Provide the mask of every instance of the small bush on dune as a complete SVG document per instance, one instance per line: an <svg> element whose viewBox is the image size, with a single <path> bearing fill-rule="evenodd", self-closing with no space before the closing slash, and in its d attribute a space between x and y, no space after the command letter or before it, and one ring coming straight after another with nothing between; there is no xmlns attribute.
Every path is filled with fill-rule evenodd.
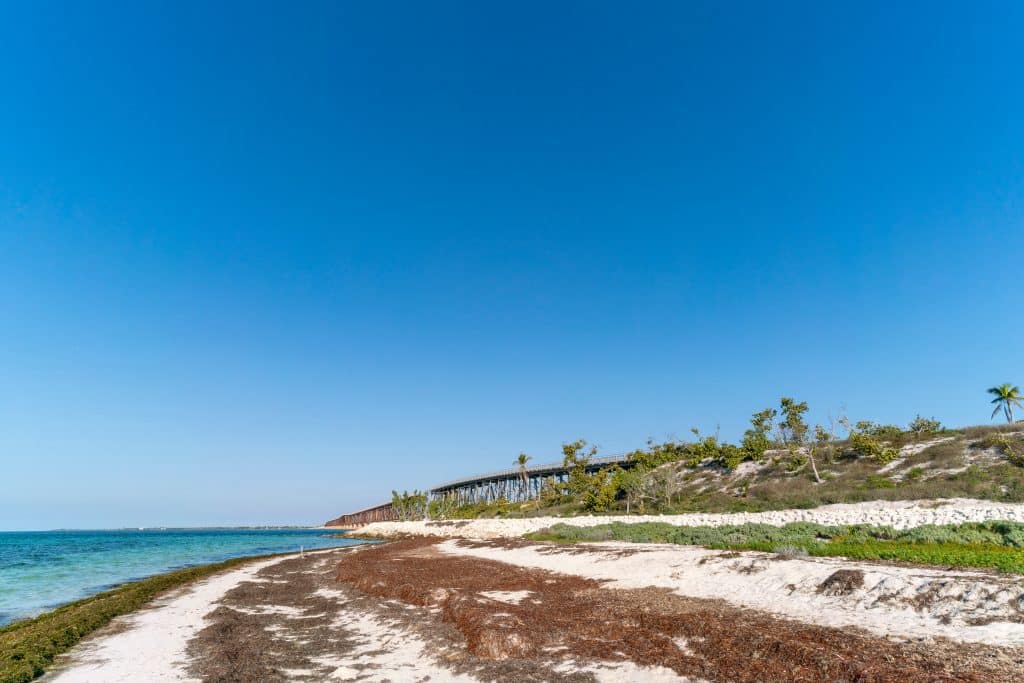
<svg viewBox="0 0 1024 683"><path fill-rule="evenodd" d="M942 429L941 423L933 418L927 418L917 415L913 421L908 425L907 432L911 433L919 438L936 434Z"/></svg>
<svg viewBox="0 0 1024 683"><path fill-rule="evenodd" d="M885 464L891 462L899 457L899 451L892 447L884 445L877 437L867 432L859 431L851 432L849 440L851 448L857 455L870 458L881 464Z"/></svg>
<svg viewBox="0 0 1024 683"><path fill-rule="evenodd" d="M905 477L908 481L914 481L918 480L922 477L924 473L924 469L918 466L912 468L906 472Z"/></svg>
<svg viewBox="0 0 1024 683"><path fill-rule="evenodd" d="M889 489L896 488L896 483L887 477L879 475L869 475L865 480L864 487L868 489Z"/></svg>

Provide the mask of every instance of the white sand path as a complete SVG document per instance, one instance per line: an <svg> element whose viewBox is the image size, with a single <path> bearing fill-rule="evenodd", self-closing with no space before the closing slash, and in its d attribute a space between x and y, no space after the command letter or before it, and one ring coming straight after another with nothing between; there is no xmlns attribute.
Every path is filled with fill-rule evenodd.
<svg viewBox="0 0 1024 683"><path fill-rule="evenodd" d="M280 561L283 557L246 564L241 568L228 571L177 590L158 600L151 606L118 618L111 626L114 632L87 639L74 648L67 657L65 667L45 679L60 683L125 683L143 681L198 681L186 674L186 649L188 641L206 626L204 618L227 592L243 581L252 579L259 570Z"/></svg>
<svg viewBox="0 0 1024 683"><path fill-rule="evenodd" d="M262 569L295 555L291 554L253 562L172 591L147 607L117 618L106 628L84 640L61 658L57 669L42 679L49 683L122 683L146 681L198 681L186 674L188 641L207 625L205 617L216 608L216 604L229 591L244 581L260 581L254 576ZM338 552L337 548L304 553L305 555Z"/></svg>

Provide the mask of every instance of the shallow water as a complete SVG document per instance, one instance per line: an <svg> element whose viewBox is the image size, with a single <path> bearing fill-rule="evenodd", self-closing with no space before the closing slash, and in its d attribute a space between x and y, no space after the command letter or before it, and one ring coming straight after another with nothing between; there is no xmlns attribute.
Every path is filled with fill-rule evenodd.
<svg viewBox="0 0 1024 683"><path fill-rule="evenodd" d="M18 532L0 532L0 625L45 611L65 603L91 595L121 583L178 568L244 556L352 545L361 541L335 537L321 529L148 529L129 530Z"/></svg>

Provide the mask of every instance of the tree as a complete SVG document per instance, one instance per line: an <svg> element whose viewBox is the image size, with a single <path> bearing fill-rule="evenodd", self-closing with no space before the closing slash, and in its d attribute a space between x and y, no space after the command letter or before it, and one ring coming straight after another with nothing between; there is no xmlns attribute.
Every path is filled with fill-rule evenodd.
<svg viewBox="0 0 1024 683"><path fill-rule="evenodd" d="M815 445L808 443L809 428L803 416L808 410L808 404L788 397L781 397L780 402L780 409L783 419L778 425L780 439L794 457L806 453L810 462L816 482L820 484L822 480L817 469L815 459Z"/></svg>
<svg viewBox="0 0 1024 683"><path fill-rule="evenodd" d="M587 470L593 457L597 451L596 445L587 449L587 440L580 439L574 442L562 444L563 458L563 466L567 473L566 493L578 501L588 489L591 483Z"/></svg>
<svg viewBox="0 0 1024 683"><path fill-rule="evenodd" d="M617 479L617 488L625 494L626 506L626 515L630 514L631 510L631 504L638 504L640 508L640 512L643 513L643 502L645 478L647 471L642 466L634 466L627 469L621 469L616 473Z"/></svg>
<svg viewBox="0 0 1024 683"><path fill-rule="evenodd" d="M783 419L778 426L782 443L787 446L794 444L800 447L805 442L809 428L803 417L808 410L808 404L804 402L796 402L794 398L782 397L780 401L780 407Z"/></svg>
<svg viewBox="0 0 1024 683"><path fill-rule="evenodd" d="M753 414L750 421L753 428L745 430L741 446L747 457L756 461L761 459L767 449L771 447L770 434L773 428L774 420L777 415L777 411L771 407Z"/></svg>
<svg viewBox="0 0 1024 683"><path fill-rule="evenodd" d="M996 397L990 402L996 405L991 417L994 418L1001 409L1008 423L1013 423L1013 406L1024 408L1022 401L1024 396L1018 387L1007 383L989 389L986 391Z"/></svg>
<svg viewBox="0 0 1024 683"><path fill-rule="evenodd" d="M834 458L835 448L835 435L833 425L827 428L819 424L815 426L814 435L814 439L810 446L812 464L814 461L815 455L820 453L824 456L827 463L832 462ZM816 466L815 469L815 475L817 476Z"/></svg>
<svg viewBox="0 0 1024 683"><path fill-rule="evenodd" d="M519 468L519 476L524 485L527 483L527 463L533 458L522 451L515 462Z"/></svg>
<svg viewBox="0 0 1024 683"><path fill-rule="evenodd" d="M397 491L392 490L392 507L395 514L401 521L406 521L422 519L425 515L427 511L427 501L428 497L426 493L415 489L411 494L407 491L403 491L400 495Z"/></svg>
<svg viewBox="0 0 1024 683"><path fill-rule="evenodd" d="M456 511L459 506L459 502L457 497L452 492L439 495L431 500L427 507L430 517L441 519L447 519Z"/></svg>

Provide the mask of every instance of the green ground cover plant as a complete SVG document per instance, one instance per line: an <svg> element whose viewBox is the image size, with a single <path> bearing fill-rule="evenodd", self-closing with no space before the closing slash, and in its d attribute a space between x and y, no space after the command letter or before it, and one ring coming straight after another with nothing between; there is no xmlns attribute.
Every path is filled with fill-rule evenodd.
<svg viewBox="0 0 1024 683"><path fill-rule="evenodd" d="M87 635L110 622L114 618L142 607L161 593L247 562L256 558L247 557L233 559L218 563L182 569L129 583L69 604L34 618L18 621L0 628L0 683L25 683L43 674L57 655L68 650Z"/></svg>
<svg viewBox="0 0 1024 683"><path fill-rule="evenodd" d="M792 523L781 527L763 524L682 527L664 523L616 523L587 527L559 524L529 535L529 539L564 543L593 542L610 540L643 543L662 543L701 546L714 549L778 552L782 549L800 550L812 556L839 556L854 559L897 561L921 564L995 569L1006 572L1024 574L1024 523L994 521L941 526L929 525L900 531L891 527L863 525L829 526L811 523Z"/></svg>

